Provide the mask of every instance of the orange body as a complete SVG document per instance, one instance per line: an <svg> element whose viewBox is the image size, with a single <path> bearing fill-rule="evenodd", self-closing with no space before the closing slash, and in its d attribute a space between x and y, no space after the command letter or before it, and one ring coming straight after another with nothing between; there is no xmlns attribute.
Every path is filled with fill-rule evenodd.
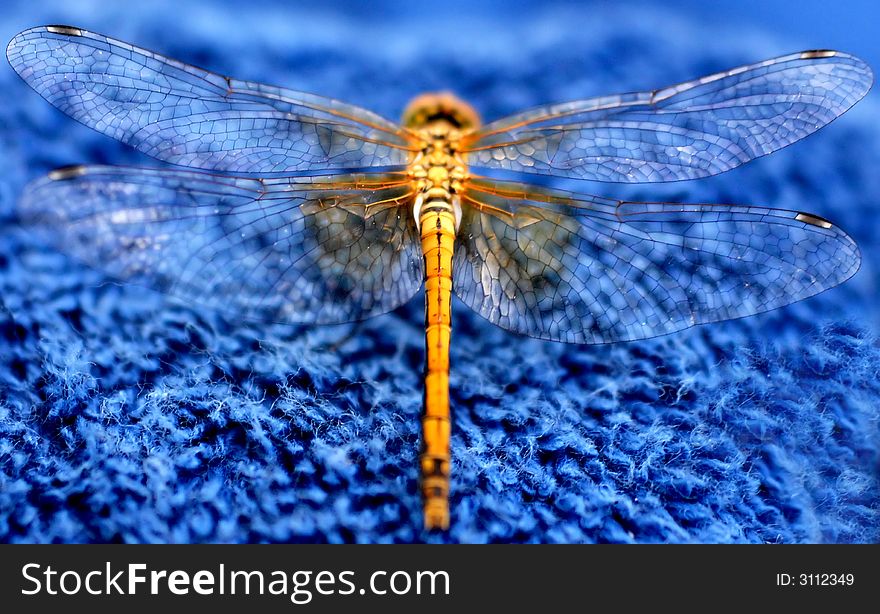
<svg viewBox="0 0 880 614"><path fill-rule="evenodd" d="M447 529L449 525L450 444L451 426L449 395L449 352L451 333L452 266L456 233L461 215L459 196L461 182L466 178L467 170L458 153L458 140L462 132L476 126L478 120L472 109L448 94L422 96L413 101L405 113L404 123L417 131L423 140L423 148L408 170L420 189L415 204L414 216L419 226L425 269L426 307L426 357L422 455L420 460L424 503L424 524L427 529Z"/></svg>

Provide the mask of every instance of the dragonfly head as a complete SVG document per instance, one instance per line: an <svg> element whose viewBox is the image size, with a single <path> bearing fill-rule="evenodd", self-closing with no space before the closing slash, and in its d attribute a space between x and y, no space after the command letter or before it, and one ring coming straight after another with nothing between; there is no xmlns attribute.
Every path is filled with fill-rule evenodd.
<svg viewBox="0 0 880 614"><path fill-rule="evenodd" d="M413 99L407 106L403 113L402 122L405 126L415 129L422 129L434 124L448 123L453 128L461 132L468 132L477 128L480 124L480 119L473 107L449 92L423 94Z"/></svg>

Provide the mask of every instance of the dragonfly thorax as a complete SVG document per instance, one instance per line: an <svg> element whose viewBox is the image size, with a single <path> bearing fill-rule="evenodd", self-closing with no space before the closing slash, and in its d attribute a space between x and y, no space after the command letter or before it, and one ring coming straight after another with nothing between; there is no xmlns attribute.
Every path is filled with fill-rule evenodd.
<svg viewBox="0 0 880 614"><path fill-rule="evenodd" d="M430 211L446 211L454 215L456 231L461 221L460 195L462 183L467 177L467 168L460 154L460 140L464 134L473 130L480 123L476 113L469 105L449 94L425 94L413 100L404 112L403 121L420 139L421 149L410 165L409 172L419 191L413 206L413 217L420 228L422 215Z"/></svg>
<svg viewBox="0 0 880 614"><path fill-rule="evenodd" d="M456 140L458 136L456 131L444 132L445 126L433 123L419 132L424 144L423 148L417 155L409 167L409 172L419 191L413 204L413 217L420 228L422 214L430 210L453 212L456 231L461 221L460 195L462 191L462 183L467 177L467 168L457 151Z"/></svg>

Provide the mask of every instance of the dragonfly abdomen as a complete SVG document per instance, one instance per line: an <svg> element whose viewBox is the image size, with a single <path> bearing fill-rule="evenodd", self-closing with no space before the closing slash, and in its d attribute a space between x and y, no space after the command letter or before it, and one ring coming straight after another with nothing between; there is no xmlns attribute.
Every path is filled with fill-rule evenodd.
<svg viewBox="0 0 880 614"><path fill-rule="evenodd" d="M456 217L451 199L429 201L423 205L420 214L421 240L426 272L426 316L425 320L426 340L425 391L423 423L423 448L421 458L422 488L424 500L424 520L426 528L447 529L449 524L450 418L449 393L449 350L451 334L452 259L454 246Z"/></svg>

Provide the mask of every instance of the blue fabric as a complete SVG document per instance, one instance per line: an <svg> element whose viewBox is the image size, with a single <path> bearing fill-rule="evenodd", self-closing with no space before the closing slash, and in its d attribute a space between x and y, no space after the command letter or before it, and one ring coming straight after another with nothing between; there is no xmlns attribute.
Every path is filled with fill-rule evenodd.
<svg viewBox="0 0 880 614"><path fill-rule="evenodd" d="M0 388L0 540L11 542L394 541L509 542L872 542L880 539L880 401L877 286L880 143L873 99L802 143L725 175L704 181L652 186L578 185L578 189L610 196L748 203L810 211L836 221L859 241L865 262L856 277L837 289L773 313L638 343L583 348L522 338L492 327L457 302L453 306L453 526L448 535L422 535L417 473L423 344L421 296L396 312L360 324L314 328L245 325L135 287L115 284L34 238L15 222L14 201L26 181L62 164L81 163L156 163L71 121L33 94L8 67L0 69ZM346 3L336 10L271 3L214 4L205 2L100 3L67 1L8 3L0 31L4 40L30 25L62 22L93 29L220 72L341 98L396 118L408 99L423 90L453 89L489 119L538 103L658 86L821 43L748 29L708 29L687 12L648 6L490 4L472 13L451 9L437 27L416 9L389 3Z"/></svg>

